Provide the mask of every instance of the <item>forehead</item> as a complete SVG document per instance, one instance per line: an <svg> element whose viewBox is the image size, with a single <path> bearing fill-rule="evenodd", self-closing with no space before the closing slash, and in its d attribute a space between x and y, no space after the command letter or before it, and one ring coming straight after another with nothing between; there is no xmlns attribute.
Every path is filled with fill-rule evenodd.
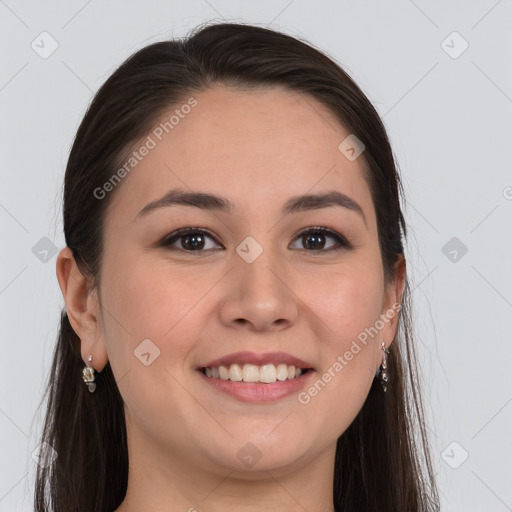
<svg viewBox="0 0 512 512"><path fill-rule="evenodd" d="M355 199L367 210L371 207L371 200L364 174L365 163L362 157L350 162L338 149L339 144L350 134L335 117L333 113L312 97L287 90L274 88L246 90L216 86L205 91L188 95L180 105L174 105L160 117L152 131L134 146L135 150L145 145L151 149L138 161L119 185L110 209L125 217L133 218L145 204L158 198L174 187L229 196L239 209L249 210L253 213L264 205L277 210L289 196L337 189Z"/></svg>

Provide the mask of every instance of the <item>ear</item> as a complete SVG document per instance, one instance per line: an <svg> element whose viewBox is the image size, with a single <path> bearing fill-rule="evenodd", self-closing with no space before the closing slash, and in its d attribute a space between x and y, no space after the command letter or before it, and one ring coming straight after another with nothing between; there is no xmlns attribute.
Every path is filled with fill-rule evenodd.
<svg viewBox="0 0 512 512"><path fill-rule="evenodd" d="M65 302L68 318L73 329L80 339L81 356L85 363L91 365L96 371L102 371L108 360L108 355L105 347L100 312L100 304L96 289L92 287L92 278L83 275L76 264L72 251L68 246L59 252L56 264L56 272L61 291ZM91 364L87 362L89 355L93 355Z"/></svg>
<svg viewBox="0 0 512 512"><path fill-rule="evenodd" d="M399 317L399 312L401 308L402 299L405 287L406 269L406 262L403 255L399 255L394 265L394 269L393 278L391 282L387 284L381 313L381 317L385 323L385 327L381 334L382 340L386 342L388 348L396 336L398 331Z"/></svg>

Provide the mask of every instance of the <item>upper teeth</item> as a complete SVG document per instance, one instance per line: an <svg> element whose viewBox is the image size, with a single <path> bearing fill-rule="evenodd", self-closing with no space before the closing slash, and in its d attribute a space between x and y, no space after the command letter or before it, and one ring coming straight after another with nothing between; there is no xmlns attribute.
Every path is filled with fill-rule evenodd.
<svg viewBox="0 0 512 512"><path fill-rule="evenodd" d="M303 372L303 370L292 365L278 364L277 367L273 364L267 364L260 366L249 364L232 364L228 366L223 365L217 367L205 368L205 372L208 377L217 378L224 380L251 382L273 383L277 380L282 381L299 377Z"/></svg>

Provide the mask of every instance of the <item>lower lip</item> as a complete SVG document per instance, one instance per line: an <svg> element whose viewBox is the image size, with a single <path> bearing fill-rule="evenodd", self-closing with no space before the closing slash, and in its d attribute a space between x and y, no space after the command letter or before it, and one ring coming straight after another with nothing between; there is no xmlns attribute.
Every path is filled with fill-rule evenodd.
<svg viewBox="0 0 512 512"><path fill-rule="evenodd" d="M310 378L314 371L310 370L300 376L290 380L278 381L269 384L261 383L250 383L240 382L209 377L201 371L197 370L201 377L210 385L216 389L232 396L241 401L248 402L269 402L278 400L298 392L305 386L305 382Z"/></svg>

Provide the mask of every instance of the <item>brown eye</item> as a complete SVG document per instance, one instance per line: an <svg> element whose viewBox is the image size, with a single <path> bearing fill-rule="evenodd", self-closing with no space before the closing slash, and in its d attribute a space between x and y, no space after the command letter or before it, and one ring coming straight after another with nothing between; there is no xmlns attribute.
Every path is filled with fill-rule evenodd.
<svg viewBox="0 0 512 512"><path fill-rule="evenodd" d="M170 250L180 250L188 252L203 252L220 246L216 242L213 247L206 247L208 238L215 241L215 239L205 230L194 228L183 228L173 233L162 241L161 245ZM180 243L178 247L172 247L176 242Z"/></svg>
<svg viewBox="0 0 512 512"><path fill-rule="evenodd" d="M203 229L195 228L182 228L163 239L160 245L168 250L177 251L202 253L215 249L224 249L209 232ZM296 240L302 241L302 247L297 249L309 252L318 253L334 251L352 248L346 239L331 229L320 227L313 227L306 230L299 234ZM329 243L329 239L335 241Z"/></svg>
<svg viewBox="0 0 512 512"><path fill-rule="evenodd" d="M304 249L310 252L328 252L334 250L339 250L350 247L347 241L339 234L329 229L321 227L313 227L315 228L310 228L300 234L298 238L302 241ZM334 248L332 245L326 249L326 241L330 238L335 240Z"/></svg>

